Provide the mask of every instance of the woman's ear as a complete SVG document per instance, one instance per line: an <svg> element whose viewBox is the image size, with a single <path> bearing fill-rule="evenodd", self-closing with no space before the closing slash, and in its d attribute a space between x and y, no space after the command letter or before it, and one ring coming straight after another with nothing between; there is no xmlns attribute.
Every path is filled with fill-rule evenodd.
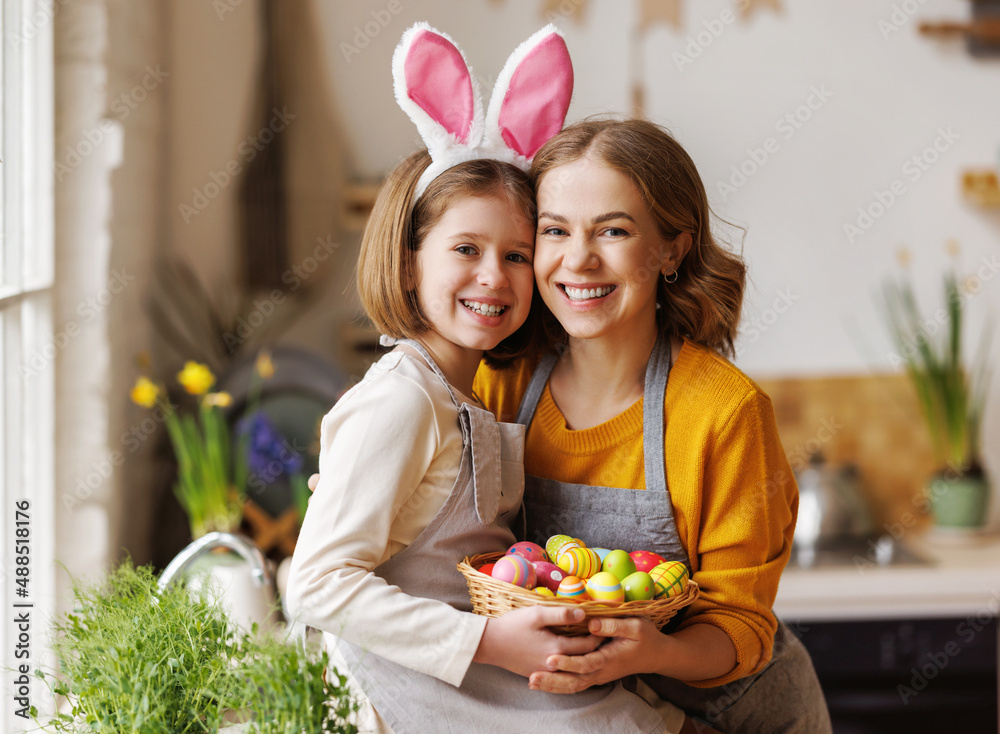
<svg viewBox="0 0 1000 734"><path fill-rule="evenodd" d="M689 251L693 243L692 233L682 232L672 240L665 242L664 251L663 266L664 270L669 269L677 269Z"/></svg>

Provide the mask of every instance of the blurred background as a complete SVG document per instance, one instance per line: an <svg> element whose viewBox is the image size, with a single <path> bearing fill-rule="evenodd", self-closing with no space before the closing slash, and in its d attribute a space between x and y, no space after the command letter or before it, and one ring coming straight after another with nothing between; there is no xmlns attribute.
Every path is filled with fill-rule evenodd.
<svg viewBox="0 0 1000 734"><path fill-rule="evenodd" d="M907 361L921 344L950 334L946 277L954 274L967 372L990 375L999 356L988 340L1000 309L1000 53L1000 12L991 0L840 0L358 0L60 0L4 4L6 73L50 71L50 85L25 90L24 135L37 123L41 184L51 167L50 227L23 258L46 274L37 290L51 334L21 341L17 360L8 341L8 375L25 374L22 417L51 403L49 468L16 473L9 453L7 497L18 496L24 476L54 488L36 517L66 575L91 573L126 555L163 567L190 539L187 521L171 490L177 472L161 418L129 400L129 389L141 374L169 384L188 359L207 365L234 401L226 415L232 426L250 406L262 407L301 460L291 468L305 475L314 464L318 419L377 356L377 339L357 307L352 280L361 231L380 178L421 142L393 98L389 60L400 34L415 21L425 20L459 41L482 87L489 90L510 50L548 21L562 28L577 77L569 122L597 114L642 115L667 127L690 153L703 176L720 237L748 261L750 278L734 363L770 393L792 467L819 488L808 516L820 539L823 482L837 481L864 533L930 528L935 522L922 499L932 475L950 466L935 450ZM273 560L291 553L296 523L281 517L295 502L290 480L255 498L264 512L242 529L268 541ZM982 419L981 443L972 457L994 478L1000 470L1000 400L995 385L965 407ZM888 282L910 283L918 316L911 340L894 340L885 298ZM995 486L988 482L985 509L950 536L990 538L1000 518ZM7 410L7 450L23 422ZM261 350L273 360L274 376L259 373ZM8 124L3 159L12 156Z"/></svg>

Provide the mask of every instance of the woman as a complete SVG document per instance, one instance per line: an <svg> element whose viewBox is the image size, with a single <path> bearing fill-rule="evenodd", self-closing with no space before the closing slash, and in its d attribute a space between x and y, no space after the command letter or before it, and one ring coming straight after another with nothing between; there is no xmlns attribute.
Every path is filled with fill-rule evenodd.
<svg viewBox="0 0 1000 734"><path fill-rule="evenodd" d="M559 672L539 671L529 678L533 689L567 693L636 673L653 692L724 732L830 732L829 717L807 652L771 611L780 575L789 558L798 493L778 436L770 400L720 354L732 354L745 280L745 265L713 241L705 189L690 157L662 128L642 120L580 122L565 129L537 152L531 169L539 206L534 268L549 337L542 357L505 373L480 367L475 391L499 418L528 424L525 454L527 539L541 542L554 533L570 533L600 547L650 550L687 564L703 593L687 614L662 633L645 619L591 620L591 633L611 639L594 653L548 658Z"/></svg>

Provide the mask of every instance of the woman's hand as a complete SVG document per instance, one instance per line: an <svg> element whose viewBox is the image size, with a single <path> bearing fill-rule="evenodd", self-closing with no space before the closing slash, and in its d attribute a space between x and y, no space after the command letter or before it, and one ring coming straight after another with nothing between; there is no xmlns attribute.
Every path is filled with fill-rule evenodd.
<svg viewBox="0 0 1000 734"><path fill-rule="evenodd" d="M584 620L584 610L538 605L514 610L500 617L488 619L486 627L473 661L495 665L526 677L539 670L556 670L547 663L548 659L592 653L602 641L593 635L571 637L557 634L548 629L549 626L575 623Z"/></svg>
<svg viewBox="0 0 1000 734"><path fill-rule="evenodd" d="M557 693L573 693L632 674L654 673L686 681L706 680L723 676L733 669L737 662L736 650L730 638L722 629L707 623L694 624L670 635L663 634L646 618L596 619L590 620L589 629L592 635L611 639L593 652L573 657L555 654L546 660L546 666L531 674L529 681L530 688Z"/></svg>
<svg viewBox="0 0 1000 734"><path fill-rule="evenodd" d="M608 638L602 646L590 653L574 655L556 654L546 659L546 668L532 673L529 679L529 686L533 689L556 693L575 693L594 685L600 685L634 673L655 672L660 655L659 650L667 636L660 633L652 622L644 618L600 619L590 619L589 629L593 636Z"/></svg>

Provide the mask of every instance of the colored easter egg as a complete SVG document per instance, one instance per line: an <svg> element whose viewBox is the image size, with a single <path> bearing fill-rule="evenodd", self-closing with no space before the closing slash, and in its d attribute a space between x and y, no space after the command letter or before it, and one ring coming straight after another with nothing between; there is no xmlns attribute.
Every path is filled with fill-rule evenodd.
<svg viewBox="0 0 1000 734"><path fill-rule="evenodd" d="M620 602L624 600L624 594L623 585L613 573L601 571L597 573L586 582L586 591L592 600L597 601L603 601Z"/></svg>
<svg viewBox="0 0 1000 734"><path fill-rule="evenodd" d="M657 587L656 598L669 598L679 595L685 590L689 577L688 568L680 561L668 561L653 568L649 573Z"/></svg>
<svg viewBox="0 0 1000 734"><path fill-rule="evenodd" d="M584 548L588 547L587 543L585 543L582 539L578 538L574 538L575 542L580 546L578 547L584 547Z"/></svg>
<svg viewBox="0 0 1000 734"><path fill-rule="evenodd" d="M555 593L550 589L543 586L537 586L533 591L541 596L548 597L555 597Z"/></svg>
<svg viewBox="0 0 1000 734"><path fill-rule="evenodd" d="M565 578L566 574L560 567L550 562L544 561L540 561L533 564L536 572L536 587L544 587L549 589L554 592L558 589L560 582Z"/></svg>
<svg viewBox="0 0 1000 734"><path fill-rule="evenodd" d="M519 556L513 555L511 556L504 556L495 562L492 577L528 589L534 588L536 581L536 576L534 568L529 561Z"/></svg>
<svg viewBox="0 0 1000 734"><path fill-rule="evenodd" d="M589 578L602 569L598 555L592 550L588 548L574 547L564 551L558 558L557 565L568 574L583 579Z"/></svg>
<svg viewBox="0 0 1000 734"><path fill-rule="evenodd" d="M492 576L493 569L495 564L493 563L485 564L478 569L481 573Z"/></svg>
<svg viewBox="0 0 1000 734"><path fill-rule="evenodd" d="M602 564L604 560L608 553L610 553L610 549L597 547L591 549L597 553Z"/></svg>
<svg viewBox="0 0 1000 734"><path fill-rule="evenodd" d="M664 563L666 559L657 554L650 551L638 550L630 553L629 555L635 563L637 570L648 573L651 569L660 564Z"/></svg>
<svg viewBox="0 0 1000 734"><path fill-rule="evenodd" d="M606 556L602 564L601 570L611 572L620 580L622 580L636 571L636 564L625 550L612 550Z"/></svg>
<svg viewBox="0 0 1000 734"><path fill-rule="evenodd" d="M549 560L545 550L540 546L534 543L525 541L514 544L507 551L506 555L517 555L522 557L532 563L540 561L547 561Z"/></svg>
<svg viewBox="0 0 1000 734"><path fill-rule="evenodd" d="M545 552L549 554L549 560L555 563L559 563L559 555L565 550L572 548L581 548L580 543L574 538L567 535L554 535L545 542Z"/></svg>
<svg viewBox="0 0 1000 734"><path fill-rule="evenodd" d="M623 589L625 601L648 600L654 598L657 590L656 584L648 572L638 571L624 578L621 583Z"/></svg>
<svg viewBox="0 0 1000 734"><path fill-rule="evenodd" d="M556 596L578 601L582 601L587 599L584 582L580 578L573 576L566 576L560 584L556 593Z"/></svg>

